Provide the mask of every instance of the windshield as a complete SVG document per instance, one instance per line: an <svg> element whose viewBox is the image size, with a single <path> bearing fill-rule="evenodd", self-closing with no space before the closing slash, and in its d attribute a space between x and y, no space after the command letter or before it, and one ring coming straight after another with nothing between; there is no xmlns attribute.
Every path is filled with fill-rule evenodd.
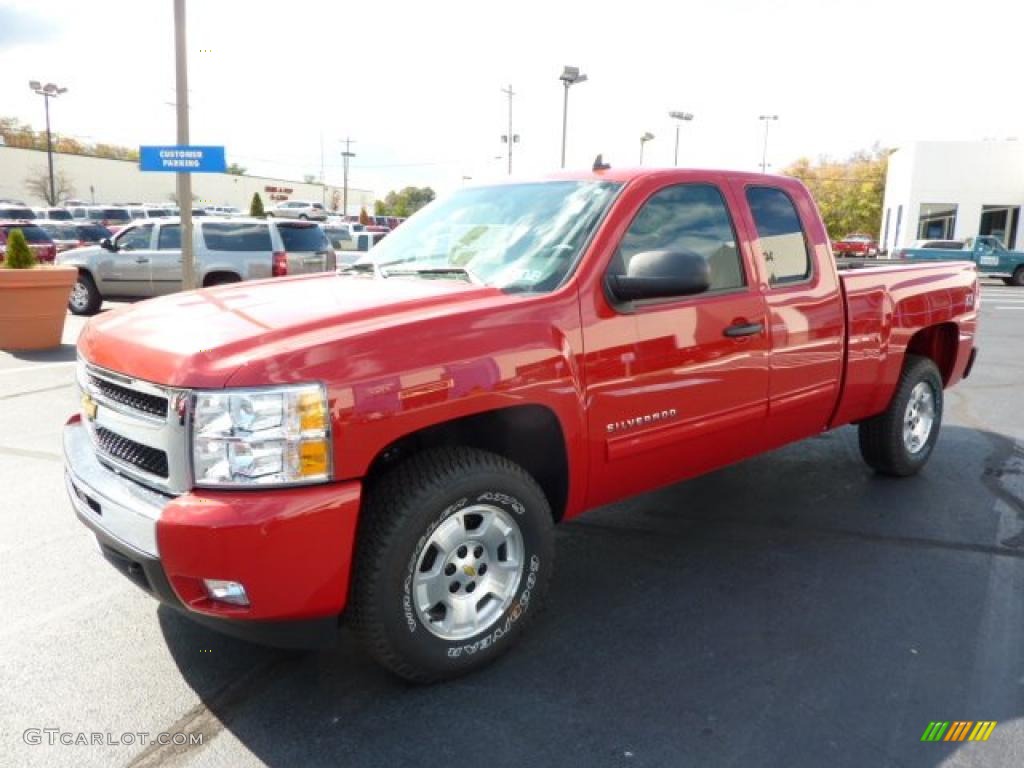
<svg viewBox="0 0 1024 768"><path fill-rule="evenodd" d="M390 272L406 274L416 270L463 270L487 285L510 291L551 291L560 284L574 264L579 253L621 186L617 183L585 181L553 181L463 189L430 204L389 235L356 263L373 263L382 268L385 276Z"/></svg>

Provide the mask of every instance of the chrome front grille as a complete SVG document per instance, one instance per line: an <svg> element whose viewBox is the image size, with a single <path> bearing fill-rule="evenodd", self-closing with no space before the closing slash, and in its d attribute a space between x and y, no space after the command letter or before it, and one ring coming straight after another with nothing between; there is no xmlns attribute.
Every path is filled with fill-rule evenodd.
<svg viewBox="0 0 1024 768"><path fill-rule="evenodd" d="M90 373L89 382L94 391L101 394L103 398L137 411L161 418L166 418L168 411L168 403L166 397L159 396L136 391Z"/></svg>
<svg viewBox="0 0 1024 768"><path fill-rule="evenodd" d="M95 427L94 436L96 446L99 451L119 461L123 462L164 479L168 478L168 464L166 451L161 450L137 443L125 437L118 435L103 427Z"/></svg>
<svg viewBox="0 0 1024 768"><path fill-rule="evenodd" d="M176 495L190 490L191 480L187 442L189 413L185 405L188 401L188 391L165 387L101 368L79 359L78 382L83 395L83 417L99 460L119 473L158 491Z"/></svg>

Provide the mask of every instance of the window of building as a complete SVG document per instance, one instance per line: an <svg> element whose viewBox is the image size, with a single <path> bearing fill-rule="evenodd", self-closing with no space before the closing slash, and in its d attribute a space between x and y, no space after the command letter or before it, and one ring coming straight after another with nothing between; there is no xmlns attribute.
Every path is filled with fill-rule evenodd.
<svg viewBox="0 0 1024 768"><path fill-rule="evenodd" d="M630 260L638 253L658 250L689 251L703 256L709 264L711 276L710 291L740 288L746 284L745 276L729 212L720 191L714 186L703 184L676 185L660 191L648 200L634 219L624 236L610 270L610 274L626 274Z"/></svg>
<svg viewBox="0 0 1024 768"><path fill-rule="evenodd" d="M953 239L955 230L957 209L956 204L929 203L921 205L917 239Z"/></svg>
<svg viewBox="0 0 1024 768"><path fill-rule="evenodd" d="M811 260L802 226L794 204L787 194L780 189L769 187L753 187L748 189L746 194L756 226L761 252L767 268L770 283L774 285L802 281L811 275Z"/></svg>
<svg viewBox="0 0 1024 768"><path fill-rule="evenodd" d="M987 205L983 207L978 231L979 235L995 237L1001 241L1003 245L1010 249L1014 248L1016 243L1020 207L1004 205Z"/></svg>

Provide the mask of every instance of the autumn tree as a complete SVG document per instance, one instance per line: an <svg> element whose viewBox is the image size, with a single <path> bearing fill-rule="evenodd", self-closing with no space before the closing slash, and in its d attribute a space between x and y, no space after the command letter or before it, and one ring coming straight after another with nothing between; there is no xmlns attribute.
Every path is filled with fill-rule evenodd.
<svg viewBox="0 0 1024 768"><path fill-rule="evenodd" d="M368 225L372 223L370 216L367 211L364 205L360 210L359 217L359 223L364 225Z"/></svg>
<svg viewBox="0 0 1024 768"><path fill-rule="evenodd" d="M45 201L49 206L57 206L64 200L75 195L75 191L73 185L69 177L62 171L57 171L54 176L54 195L51 194L49 173L47 167L39 167L30 174L24 181L25 186L32 195Z"/></svg>
<svg viewBox="0 0 1024 768"><path fill-rule="evenodd" d="M824 156L813 162L807 158L799 159L784 170L784 174L798 178L808 187L817 202L830 237L836 240L852 233L877 234L880 228L888 157L891 151L876 144L871 149L858 151L844 161L836 161Z"/></svg>
<svg viewBox="0 0 1024 768"><path fill-rule="evenodd" d="M374 205L376 214L386 216L407 217L435 199L436 195L433 189L429 187L416 187L408 186L399 191L390 191L383 200L377 200Z"/></svg>
<svg viewBox="0 0 1024 768"><path fill-rule="evenodd" d="M230 175L236 175L240 176L246 174L248 169L242 166L237 163L230 163L226 169L226 173Z"/></svg>

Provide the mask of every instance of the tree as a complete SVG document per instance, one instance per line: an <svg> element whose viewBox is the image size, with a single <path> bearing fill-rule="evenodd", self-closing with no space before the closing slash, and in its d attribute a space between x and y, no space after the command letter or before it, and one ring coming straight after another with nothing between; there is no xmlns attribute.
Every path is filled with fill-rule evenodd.
<svg viewBox="0 0 1024 768"><path fill-rule="evenodd" d="M331 210L338 211L342 205L343 199L342 194L339 190L335 189L331 192L330 201Z"/></svg>
<svg viewBox="0 0 1024 768"><path fill-rule="evenodd" d="M21 229L15 228L10 230L7 242L5 266L11 269L27 269L36 265L37 261L35 255L28 245Z"/></svg>
<svg viewBox="0 0 1024 768"><path fill-rule="evenodd" d="M75 195L74 187L69 177L62 171L55 172L54 179L54 190L55 194L51 195L49 173L47 167L38 167L30 176L25 179L24 184L31 194L46 201L48 205L55 206L64 200Z"/></svg>
<svg viewBox="0 0 1024 768"><path fill-rule="evenodd" d="M429 187L416 187L408 186L399 191L392 191L387 194L384 199L375 201L374 206L377 215L407 217L435 199L436 195L433 189Z"/></svg>
<svg viewBox="0 0 1024 768"><path fill-rule="evenodd" d="M359 223L364 225L368 225L372 223L370 216L367 211L365 206L363 206L360 211L359 216Z"/></svg>
<svg viewBox="0 0 1024 768"><path fill-rule="evenodd" d="M785 174L800 179L810 190L817 202L830 237L836 239L855 233L877 234L880 228L888 157L892 152L876 144L871 149L858 151L844 161L835 161L823 156L815 164L807 158L801 158L784 170Z"/></svg>
<svg viewBox="0 0 1024 768"><path fill-rule="evenodd" d="M241 166L237 163L232 163L227 166L226 173L230 175L237 175L239 176L247 174L247 168Z"/></svg>
<svg viewBox="0 0 1024 768"><path fill-rule="evenodd" d="M265 217L265 212L262 200L258 192L253 195L250 206L250 216L261 218Z"/></svg>

